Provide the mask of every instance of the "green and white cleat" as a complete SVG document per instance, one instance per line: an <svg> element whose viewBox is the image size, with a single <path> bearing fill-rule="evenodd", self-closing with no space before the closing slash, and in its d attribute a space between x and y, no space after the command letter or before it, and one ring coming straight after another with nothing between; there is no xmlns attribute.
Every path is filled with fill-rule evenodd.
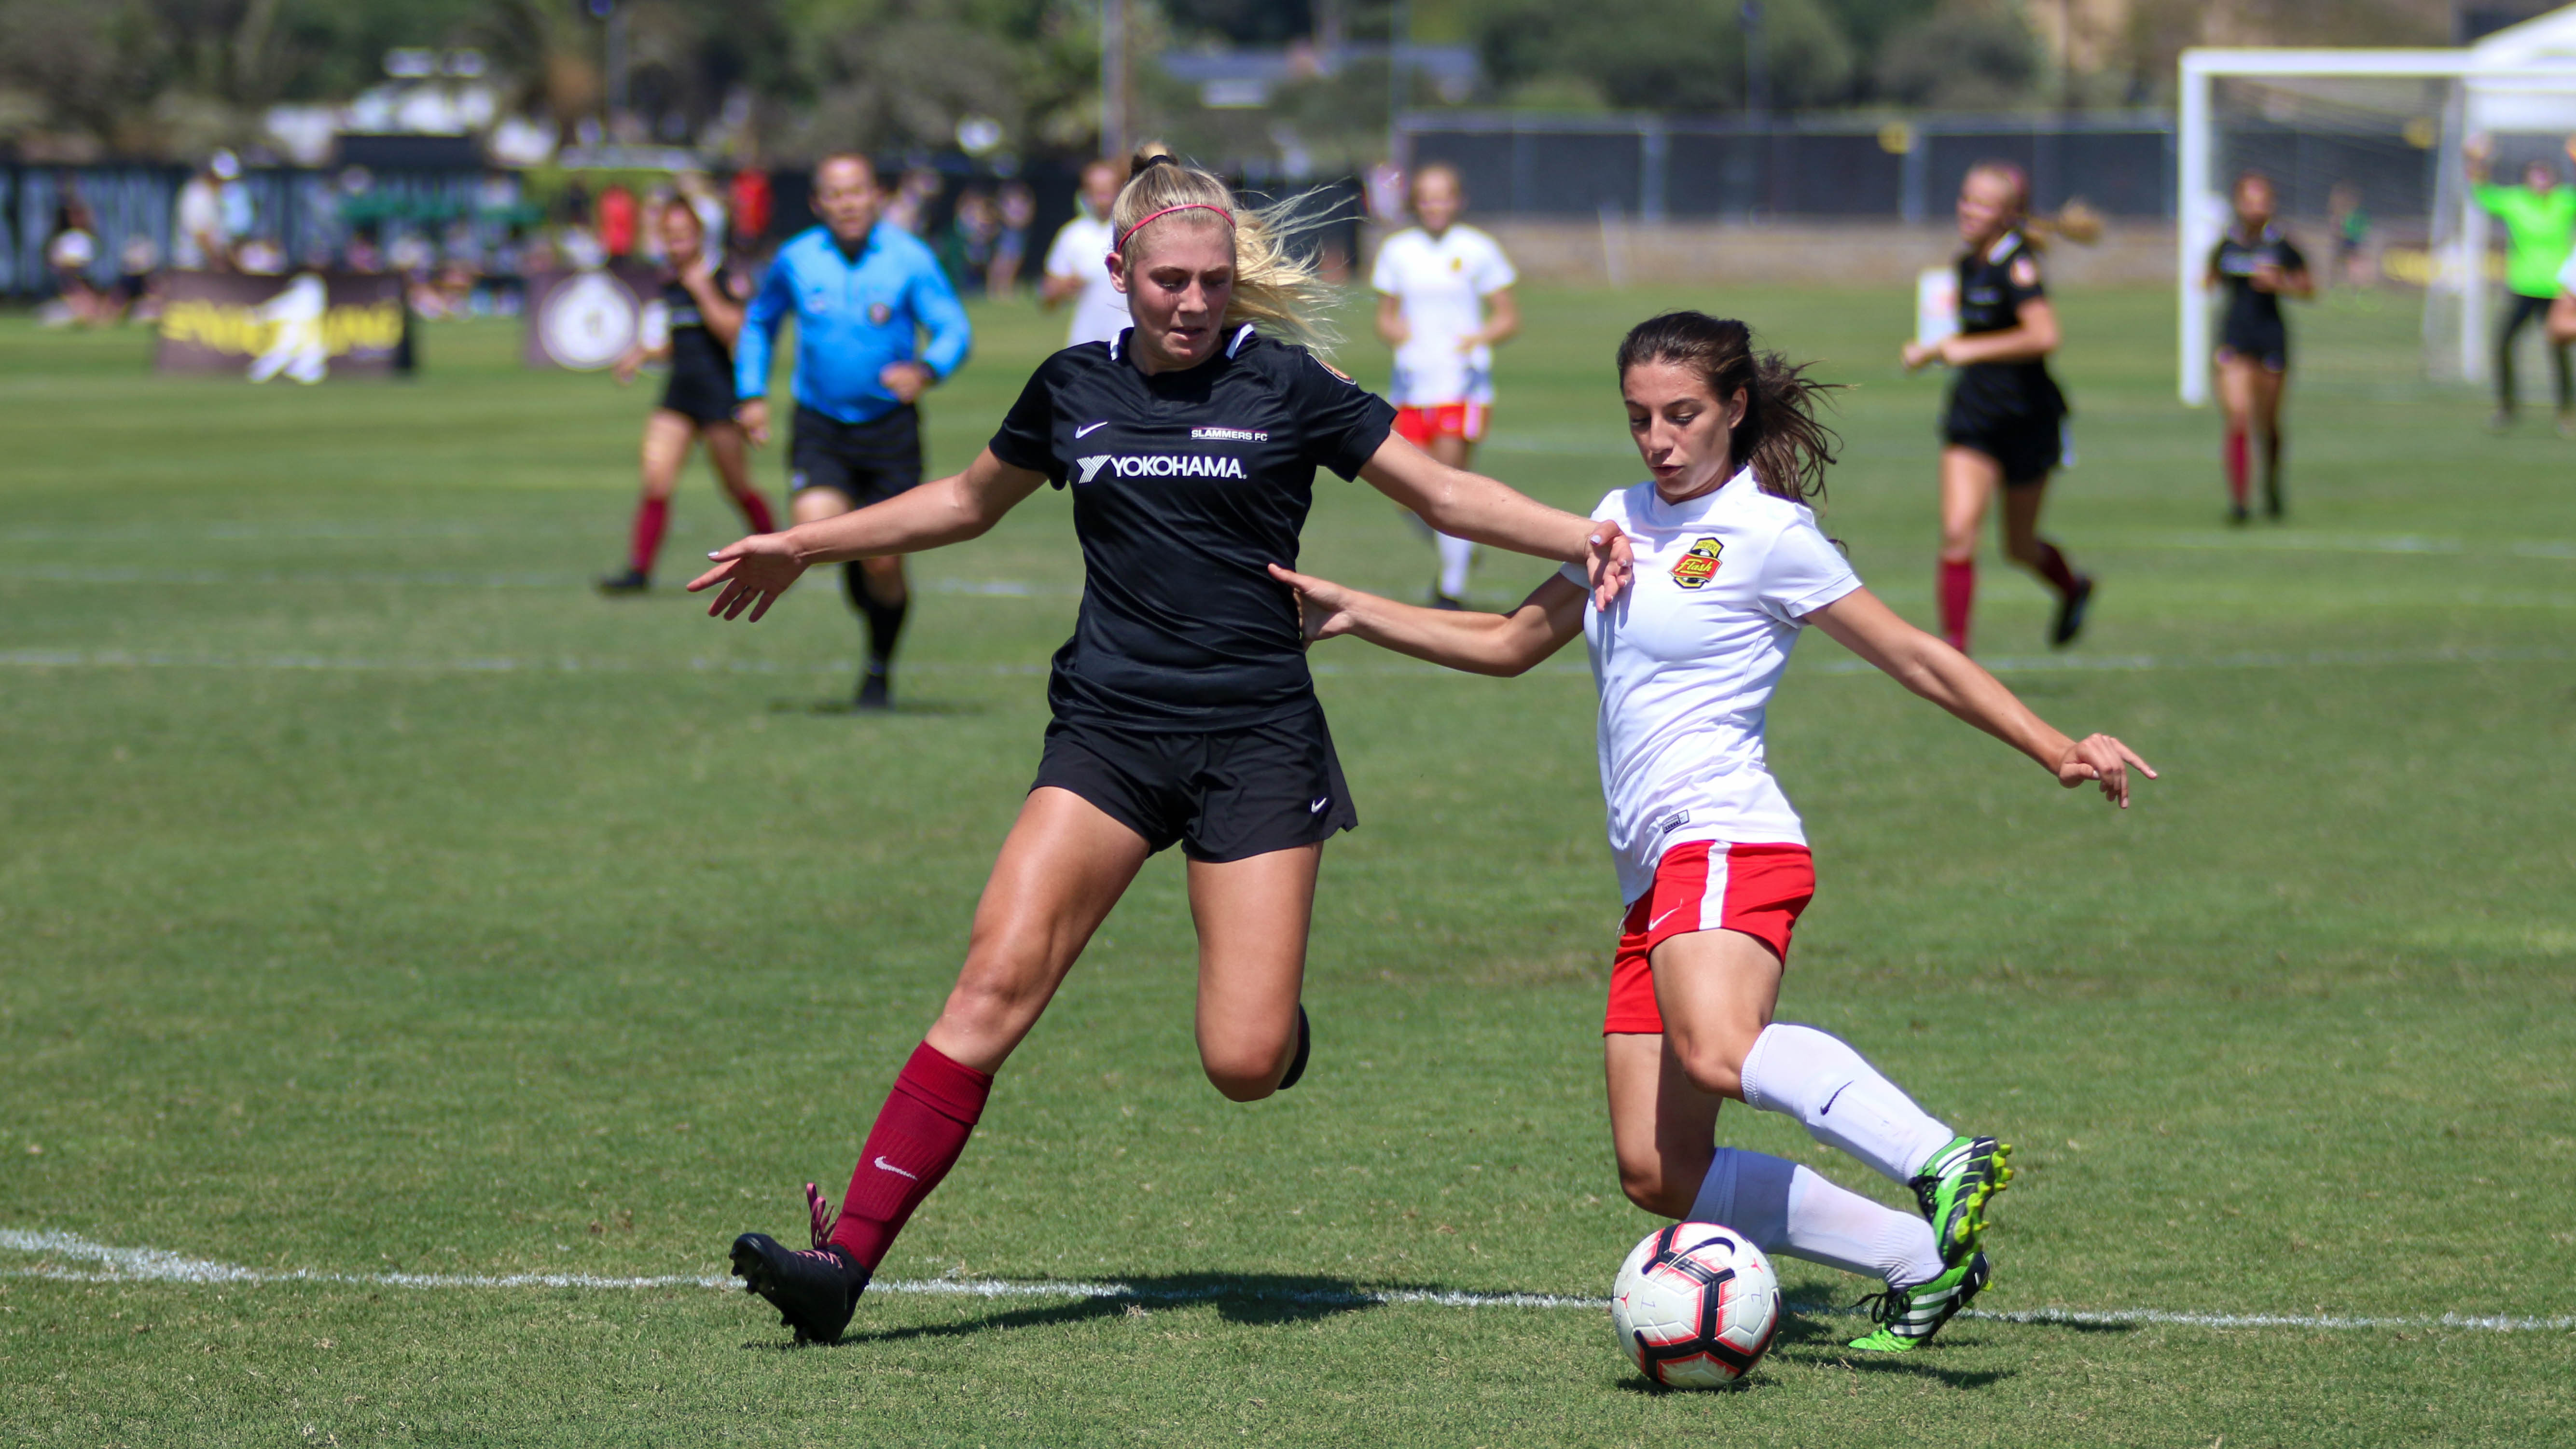
<svg viewBox="0 0 2576 1449"><path fill-rule="evenodd" d="M1979 1252L1966 1263L1950 1269L1931 1281L1906 1290L1891 1285L1886 1292L1864 1298L1858 1306L1866 1307L1879 1328L1847 1345L1851 1350L1867 1352L1906 1352L1926 1342L1989 1283L1990 1271L1987 1259Z"/></svg>
<svg viewBox="0 0 2576 1449"><path fill-rule="evenodd" d="M1908 1184L1916 1194L1920 1210L1935 1232L1937 1248L1946 1267L1956 1268L1978 1253L1987 1227L1984 1210L1993 1196L2007 1188L2014 1174L2009 1162L2012 1147L1989 1137L1960 1137L1938 1152Z"/></svg>

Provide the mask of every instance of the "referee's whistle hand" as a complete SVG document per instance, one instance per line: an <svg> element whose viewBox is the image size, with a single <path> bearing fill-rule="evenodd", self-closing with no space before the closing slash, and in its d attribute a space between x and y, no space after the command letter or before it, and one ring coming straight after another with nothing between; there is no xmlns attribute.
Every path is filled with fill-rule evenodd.
<svg viewBox="0 0 2576 1449"><path fill-rule="evenodd" d="M916 401L926 391L933 379L933 375L927 367L915 362L898 362L887 365L880 373L879 382L899 403L908 405Z"/></svg>
<svg viewBox="0 0 2576 1449"><path fill-rule="evenodd" d="M710 617L732 620L750 609L750 622L757 622L806 569L782 533L749 536L710 554L715 565L687 585L688 592L698 592L724 585L708 609Z"/></svg>
<svg viewBox="0 0 2576 1449"><path fill-rule="evenodd" d="M769 437L769 415L765 397L742 400L735 408L735 418L749 442L756 446L765 446Z"/></svg>

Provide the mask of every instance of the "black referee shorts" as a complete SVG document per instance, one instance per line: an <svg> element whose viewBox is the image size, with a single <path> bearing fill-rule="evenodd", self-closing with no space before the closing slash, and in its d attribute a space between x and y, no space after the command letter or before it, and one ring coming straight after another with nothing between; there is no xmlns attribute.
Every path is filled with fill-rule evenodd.
<svg viewBox="0 0 2576 1449"><path fill-rule="evenodd" d="M799 404L795 411L789 455L791 495L815 487L834 488L860 507L883 501L920 484L924 463L917 406L904 405L878 419L863 423L845 423Z"/></svg>
<svg viewBox="0 0 2576 1449"><path fill-rule="evenodd" d="M1220 863L1318 843L1358 822L1320 704L1300 716L1239 729L1190 733L1148 733L1060 718L1048 726L1039 772L1031 790L1052 786L1072 792L1142 835L1156 853L1178 842L1191 860Z"/></svg>

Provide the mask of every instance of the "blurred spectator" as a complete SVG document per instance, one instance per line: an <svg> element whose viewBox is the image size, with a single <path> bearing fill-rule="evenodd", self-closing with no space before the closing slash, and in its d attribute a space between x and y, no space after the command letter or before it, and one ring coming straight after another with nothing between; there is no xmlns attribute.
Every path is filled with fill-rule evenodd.
<svg viewBox="0 0 2576 1449"><path fill-rule="evenodd" d="M225 270L231 268L233 239L245 228L236 229L237 213L247 209L247 197L240 186L238 161L231 152L218 150L180 190L174 209L173 264L184 270Z"/></svg>
<svg viewBox="0 0 2576 1449"><path fill-rule="evenodd" d="M129 235L119 251L120 282L119 287L120 320L153 321L159 314L159 299L155 283L160 264L159 249L148 232L137 230Z"/></svg>
<svg viewBox="0 0 2576 1449"><path fill-rule="evenodd" d="M1103 158L1087 164L1082 172L1077 215L1058 232L1046 254L1040 304L1050 310L1070 300L1076 302L1066 345L1113 340L1131 324L1126 298L1112 283L1106 263L1114 242L1109 212L1129 173L1125 161Z"/></svg>
<svg viewBox="0 0 2576 1449"><path fill-rule="evenodd" d="M730 213L730 234L736 247L746 254L760 245L769 232L774 204L772 185L767 172L756 168L748 168L735 172L729 183Z"/></svg>
<svg viewBox="0 0 2576 1449"><path fill-rule="evenodd" d="M925 167L916 167L904 174L893 195L884 208L883 219L904 231L926 239L931 209L945 189L938 172Z"/></svg>
<svg viewBox="0 0 2576 1449"><path fill-rule="evenodd" d="M623 184L612 182L599 195L595 215L597 239L611 259L632 255L637 249L640 210L635 195Z"/></svg>
<svg viewBox="0 0 2576 1449"><path fill-rule="evenodd" d="M1036 201L1027 184L1014 180L1000 188L998 203L1001 229L988 272L987 291L996 295L1007 295L1015 290L1026 261L1030 235L1036 215Z"/></svg>
<svg viewBox="0 0 2576 1449"><path fill-rule="evenodd" d="M112 305L87 274L100 255L94 224L87 206L69 191L56 209L55 226L44 253L59 295L55 302L44 310L44 323L49 326L97 326L108 320Z"/></svg>
<svg viewBox="0 0 2576 1449"><path fill-rule="evenodd" d="M382 273L387 267L384 253L378 244L374 227L369 223L353 229L344 252L344 263L348 271L363 274Z"/></svg>
<svg viewBox="0 0 2576 1449"><path fill-rule="evenodd" d="M2371 279L2367 246L2372 220L2364 205L2359 187L2349 181L2340 181L2331 188L2329 196L2329 216L2333 239L2335 264L2332 272L2336 280L2355 286L2368 285Z"/></svg>
<svg viewBox="0 0 2576 1449"><path fill-rule="evenodd" d="M236 262L240 270L248 274L270 276L282 274L287 268L288 257L284 247L275 239L264 236L255 236L244 242L236 251Z"/></svg>
<svg viewBox="0 0 2576 1449"><path fill-rule="evenodd" d="M984 290L1001 231L1001 221L991 194L978 188L963 192L957 201L951 223L937 251L954 289L962 296L980 295Z"/></svg>

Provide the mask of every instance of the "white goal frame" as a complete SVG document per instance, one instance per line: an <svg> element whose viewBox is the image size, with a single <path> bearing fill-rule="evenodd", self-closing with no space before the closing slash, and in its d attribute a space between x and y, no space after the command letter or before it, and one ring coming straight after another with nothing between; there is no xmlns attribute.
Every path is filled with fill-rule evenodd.
<svg viewBox="0 0 2576 1449"><path fill-rule="evenodd" d="M2209 402L2212 331L2204 273L2206 258L2219 239L2226 205L2215 174L2214 83L2218 78L2381 78L2446 79L2461 82L2442 120L2439 164L2446 180L2460 176L2462 142L2472 129L2560 127L2576 133L2576 5L2488 36L2476 46L2452 49L2193 48L2181 55L2178 116L2177 289L2180 346L2178 392L2185 405L2200 406ZM2487 216L2461 184L2437 188L2436 206L2457 206L2454 248L2435 258L2431 288L2455 290L2460 300L2459 367L2464 379L2484 382L2488 372L2486 267L2471 264L2488 250Z"/></svg>

